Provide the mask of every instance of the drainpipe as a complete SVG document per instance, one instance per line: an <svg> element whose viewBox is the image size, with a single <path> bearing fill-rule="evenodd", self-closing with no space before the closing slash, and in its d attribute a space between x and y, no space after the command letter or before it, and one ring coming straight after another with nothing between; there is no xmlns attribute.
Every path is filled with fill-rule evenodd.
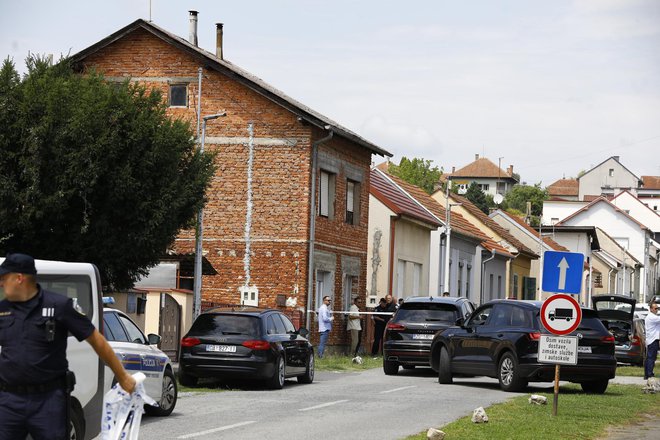
<svg viewBox="0 0 660 440"><path fill-rule="evenodd" d="M608 293L611 292L612 292L611 285L611 274L615 269L614 267L608 271L608 290L607 288Z"/></svg>
<svg viewBox="0 0 660 440"><path fill-rule="evenodd" d="M318 147L322 144L328 142L333 136L333 132L330 125L323 127L330 133L326 136L312 143L312 159L311 182L310 213L309 251L308 252L308 290L306 306L306 328L310 330L310 314L309 312L314 289L313 283L314 277L314 253L315 231L316 205L316 174L318 158Z"/></svg>
<svg viewBox="0 0 660 440"><path fill-rule="evenodd" d="M484 281L486 264L487 263L494 259L496 255L496 251L494 250L492 251L491 252L491 257L487 259L482 261L481 285L480 300L480 301L479 305L483 304L484 291L485 283Z"/></svg>

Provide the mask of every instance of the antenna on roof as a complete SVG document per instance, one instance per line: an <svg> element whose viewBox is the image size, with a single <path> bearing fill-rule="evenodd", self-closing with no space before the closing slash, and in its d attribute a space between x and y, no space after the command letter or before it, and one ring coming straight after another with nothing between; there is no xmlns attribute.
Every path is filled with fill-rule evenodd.
<svg viewBox="0 0 660 440"><path fill-rule="evenodd" d="M149 22L152 22L152 0L149 0Z"/></svg>

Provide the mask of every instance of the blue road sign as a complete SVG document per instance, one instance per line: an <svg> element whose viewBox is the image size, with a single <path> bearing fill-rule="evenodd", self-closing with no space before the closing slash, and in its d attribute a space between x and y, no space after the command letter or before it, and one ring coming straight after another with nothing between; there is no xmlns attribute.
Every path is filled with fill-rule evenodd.
<svg viewBox="0 0 660 440"><path fill-rule="evenodd" d="M543 274L542 289L547 292L575 294L579 294L581 290L583 268L584 262L584 255L580 253L546 251L544 255Z"/></svg>

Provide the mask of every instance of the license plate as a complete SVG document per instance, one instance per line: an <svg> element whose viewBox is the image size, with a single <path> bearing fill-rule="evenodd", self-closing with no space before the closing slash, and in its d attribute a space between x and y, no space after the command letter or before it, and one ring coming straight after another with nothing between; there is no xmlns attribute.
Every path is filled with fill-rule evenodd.
<svg viewBox="0 0 660 440"><path fill-rule="evenodd" d="M434 335L432 334L413 334L412 337L412 339L419 339L428 340L433 339Z"/></svg>
<svg viewBox="0 0 660 440"><path fill-rule="evenodd" d="M590 346L578 346L578 353L592 353L592 347Z"/></svg>
<svg viewBox="0 0 660 440"><path fill-rule="evenodd" d="M220 352L236 352L236 346L232 345L210 345L210 344L206 346L207 351Z"/></svg>

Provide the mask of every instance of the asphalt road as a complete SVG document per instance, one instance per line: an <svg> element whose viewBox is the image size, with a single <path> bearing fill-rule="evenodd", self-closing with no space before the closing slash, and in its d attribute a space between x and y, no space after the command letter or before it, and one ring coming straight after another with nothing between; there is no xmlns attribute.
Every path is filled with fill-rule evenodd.
<svg viewBox="0 0 660 440"><path fill-rule="evenodd" d="M471 415L474 409L480 406L485 407L517 395L500 391L496 380L485 378L458 378L453 385L440 385L431 369L401 370L398 376L385 376L380 368L357 373L317 372L314 383L305 386L289 379L283 389L276 391L236 384L240 389L224 392L198 393L180 393L176 408L168 418L143 417L139 439L232 439L261 438L294 440L299 439L399 439L449 422L466 415ZM551 383L531 384L526 394L552 387Z"/></svg>

